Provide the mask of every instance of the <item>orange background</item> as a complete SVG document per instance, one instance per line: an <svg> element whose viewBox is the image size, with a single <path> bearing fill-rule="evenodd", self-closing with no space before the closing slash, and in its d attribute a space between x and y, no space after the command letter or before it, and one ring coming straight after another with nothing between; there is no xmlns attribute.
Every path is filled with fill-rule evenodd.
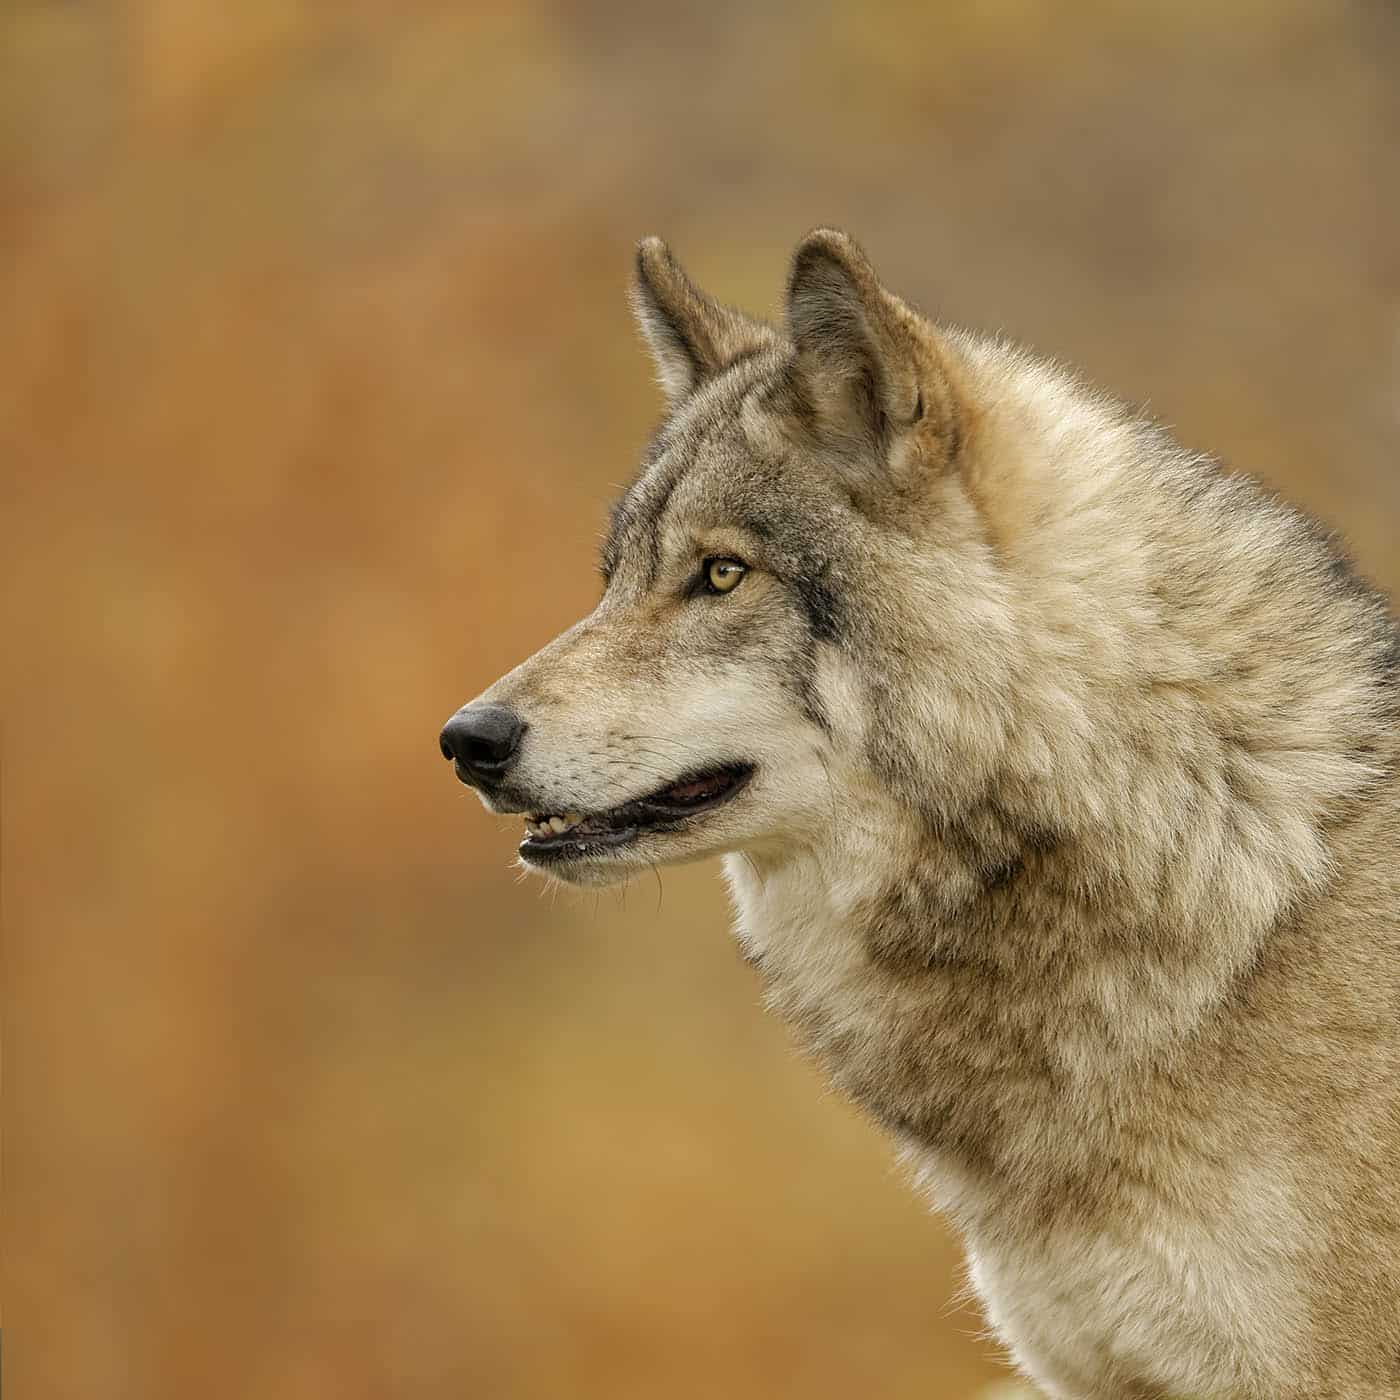
<svg viewBox="0 0 1400 1400"><path fill-rule="evenodd" d="M0 456L5 469L5 1301L11 1394L61 1400L173 1397L971 1397L1000 1374L975 1312L959 1305L956 1247L895 1174L888 1146L796 1059L730 944L717 872L695 867L601 897L515 883L516 822L488 818L437 756L436 731L453 709L592 605L592 555L610 491L627 478L659 405L622 296L635 238L656 231L725 299L774 310L790 245L819 221L856 232L890 284L942 318L1003 330L1060 357L1341 525L1372 575L1400 583L1400 16L1378 0L917 3L494 3L135 0L127 4L10 2L0 16Z"/></svg>

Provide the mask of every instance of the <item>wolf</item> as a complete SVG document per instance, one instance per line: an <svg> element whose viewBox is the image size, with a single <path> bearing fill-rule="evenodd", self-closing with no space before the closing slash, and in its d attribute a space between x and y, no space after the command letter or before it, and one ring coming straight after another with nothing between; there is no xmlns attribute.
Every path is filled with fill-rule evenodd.
<svg viewBox="0 0 1400 1400"><path fill-rule="evenodd" d="M1025 1375L1058 1400L1369 1400L1400 1396L1400 645L1389 607L1312 520L1047 361L1001 340L936 324L884 287L851 237L822 228L793 254L781 327L738 312L698 289L659 239L639 245L632 299L668 408L610 522L597 608L450 718L441 750L491 811L524 815L523 865L575 886L621 881L651 866L723 855L740 945L804 1048L894 1139L917 1184L958 1229L985 1316Z"/></svg>

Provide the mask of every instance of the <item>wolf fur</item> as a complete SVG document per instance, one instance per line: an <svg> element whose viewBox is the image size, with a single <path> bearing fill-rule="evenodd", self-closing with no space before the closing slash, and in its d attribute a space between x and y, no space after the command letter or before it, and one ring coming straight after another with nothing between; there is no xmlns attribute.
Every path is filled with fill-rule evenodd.
<svg viewBox="0 0 1400 1400"><path fill-rule="evenodd" d="M820 229L795 250L781 330L727 308L697 289L657 239L640 245L633 299L670 407L635 480L617 504L603 553L604 595L593 613L480 696L529 724L509 778L481 792L494 811L602 813L706 766L751 764L747 785L714 809L548 868L574 884L618 880L650 865L723 853L740 945L760 971L767 997L834 1081L890 1131L921 1186L960 1229L985 1313L1023 1372L1060 1400L1363 1400L1400 1396L1400 654L1388 609L1317 525L1049 363L1001 341L933 325L885 289L850 237ZM732 593L696 591L696 571L719 556L748 566Z"/></svg>

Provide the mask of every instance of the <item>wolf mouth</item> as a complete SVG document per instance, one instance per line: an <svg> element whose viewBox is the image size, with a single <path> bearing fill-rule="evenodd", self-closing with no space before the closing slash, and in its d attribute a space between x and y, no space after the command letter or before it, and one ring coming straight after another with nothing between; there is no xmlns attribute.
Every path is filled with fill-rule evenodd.
<svg viewBox="0 0 1400 1400"><path fill-rule="evenodd" d="M720 768L688 774L655 792L599 813L583 814L572 812L556 815L529 813L526 817L527 836L518 849L521 857L540 865L594 854L631 843L645 833L675 831L691 819L726 803L739 793L755 772L752 764L732 764Z"/></svg>

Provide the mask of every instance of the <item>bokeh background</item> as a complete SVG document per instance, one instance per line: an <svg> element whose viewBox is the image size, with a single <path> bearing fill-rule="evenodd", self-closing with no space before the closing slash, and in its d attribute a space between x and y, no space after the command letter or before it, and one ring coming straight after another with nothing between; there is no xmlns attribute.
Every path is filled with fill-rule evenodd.
<svg viewBox="0 0 1400 1400"><path fill-rule="evenodd" d="M1002 329L1061 357L1337 523L1371 574L1400 584L1400 10L1379 0L986 0L982 2L642 5L634 1L8 0L0 14L0 458L4 465L5 1300L11 1395L59 1400L582 1397L973 1397L1004 1374L960 1290L956 1245L899 1180L887 1145L796 1058L731 946L717 871L685 868L617 895L550 894L512 872L516 824L487 817L437 756L436 730L455 707L592 605L596 533L660 407L623 300L635 238L662 232L706 285L755 311L775 310L789 248L809 225L835 221L862 238L889 283L941 318Z"/></svg>

